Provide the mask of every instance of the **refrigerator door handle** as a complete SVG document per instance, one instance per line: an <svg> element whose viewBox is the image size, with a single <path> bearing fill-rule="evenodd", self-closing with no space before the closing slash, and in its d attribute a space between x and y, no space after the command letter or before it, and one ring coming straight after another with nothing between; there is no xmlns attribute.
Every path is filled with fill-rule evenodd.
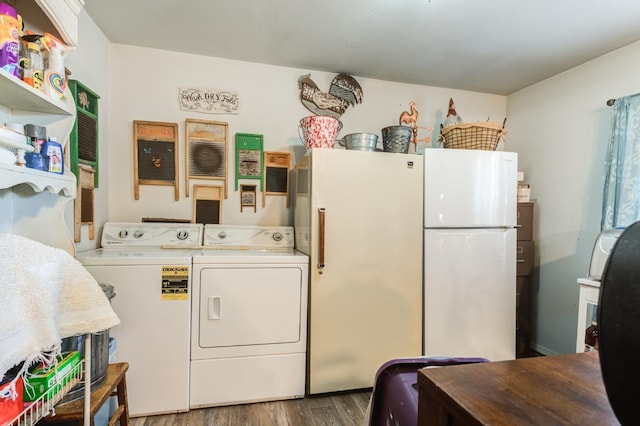
<svg viewBox="0 0 640 426"><path fill-rule="evenodd" d="M326 213L325 208L318 208L318 216L319 232L318 239L319 245L318 250L319 248L318 259L318 268L321 269L325 267L325 215Z"/></svg>

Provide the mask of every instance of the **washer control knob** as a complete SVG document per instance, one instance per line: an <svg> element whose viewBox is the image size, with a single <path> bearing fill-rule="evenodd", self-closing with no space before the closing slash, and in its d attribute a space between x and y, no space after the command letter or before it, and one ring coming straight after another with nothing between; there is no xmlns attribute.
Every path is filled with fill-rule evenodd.
<svg viewBox="0 0 640 426"><path fill-rule="evenodd" d="M136 230L134 233L134 238L138 239L142 237L144 235L144 231L142 230Z"/></svg>
<svg viewBox="0 0 640 426"><path fill-rule="evenodd" d="M227 236L226 232L222 231L218 233L218 237L221 239L225 239Z"/></svg>
<svg viewBox="0 0 640 426"><path fill-rule="evenodd" d="M187 239L189 235L188 231L184 230L182 230L177 233L177 238L180 240L185 240Z"/></svg>
<svg viewBox="0 0 640 426"><path fill-rule="evenodd" d="M281 241L283 237L282 233L280 232L275 232L272 237L275 241Z"/></svg>
<svg viewBox="0 0 640 426"><path fill-rule="evenodd" d="M128 235L128 231L124 229L120 231L118 235L119 235L120 238L126 238Z"/></svg>

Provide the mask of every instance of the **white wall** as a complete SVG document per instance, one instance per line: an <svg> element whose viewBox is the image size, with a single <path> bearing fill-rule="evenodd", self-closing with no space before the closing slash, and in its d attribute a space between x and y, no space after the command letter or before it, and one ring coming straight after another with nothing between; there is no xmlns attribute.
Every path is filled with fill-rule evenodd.
<svg viewBox="0 0 640 426"><path fill-rule="evenodd" d="M532 197L537 203L535 213L535 237L539 259L538 282L532 287L535 304L534 340L539 351L547 354L575 352L578 292L577 278L587 276L591 251L600 227L602 192L604 173L604 159L607 147L611 110L606 104L606 99L620 97L640 91L640 76L637 65L640 54L640 43L635 43L589 62L508 96L507 108L510 147L519 153L520 170L525 172L525 178L532 186Z"/></svg>
<svg viewBox="0 0 640 426"><path fill-rule="evenodd" d="M79 17L79 40L77 48L68 54L65 60L65 66L71 70L72 74L70 78L81 82L100 96L99 105L99 186L95 191L95 204L94 208L96 225L101 226L108 218L108 203L107 192L109 176L106 165L109 151L108 129L107 125L109 114L110 96L109 67L109 59L110 43L101 31L83 10ZM84 225L81 230L81 242L76 244L77 252L95 248L99 245L99 235L97 231L95 240L89 240L88 233L88 226ZM70 203L66 216L72 233L73 233L73 203Z"/></svg>
<svg viewBox="0 0 640 426"><path fill-rule="evenodd" d="M344 126L341 135L356 132L379 132L382 127L394 124L411 101L417 102L421 127L433 126L432 139L437 139L437 129L445 114L449 97L453 97L460 113L466 121L485 120L499 121L508 116L506 150L519 152L520 169L532 186L532 197L537 201L535 232L540 265L533 291L535 309L534 341L538 350L548 354L571 352L575 341L578 291L576 279L586 275L592 246L599 229L604 157L611 111L605 100L638 92L640 76L635 69L640 45L636 43L515 93L507 97L366 79L355 76L364 89L364 102L347 110L342 119ZM104 221L138 221L145 216L191 218L191 200L184 197L184 163L180 162L180 200L174 202L172 188L141 186L139 202L133 196L132 120L176 121L180 128L179 157L184 160L184 119L192 118L229 122L229 198L223 202L223 222L239 224L291 224L291 209L286 209L283 197L268 197L265 209L259 201L257 213L240 211L238 193L233 190L234 178L233 138L236 132L265 134L265 150L291 152L295 160L305 153L296 131L299 119L311 113L300 104L297 80L300 75L311 72L311 78L322 88L327 89L334 74L302 69L285 68L120 45L111 45L84 12L80 15L80 46L67 60L73 76L101 94L100 132L101 154L100 188L96 192L96 219L99 231ZM212 115L180 112L177 102L177 88L186 86L237 90L240 96L240 115ZM83 228L83 242L77 246L80 251L92 247ZM420 138L430 135L425 129L421 129Z"/></svg>
<svg viewBox="0 0 640 426"><path fill-rule="evenodd" d="M141 217L192 218L192 199L185 198L184 153L184 119L189 118L229 122L228 161L229 198L223 201L222 224L241 224L292 225L292 208L286 209L285 197L267 197L266 207L262 207L260 192L257 212L247 209L240 211L239 192L235 192L235 149L234 138L236 133L256 133L264 135L265 150L292 153L292 166L306 152L298 135L298 123L301 118L312 114L300 103L297 81L300 76L311 72L311 77L321 89L327 90L335 74L266 65L113 44L110 68L111 86L109 109L109 159L109 221L140 221ZM380 133L382 127L397 124L401 112L408 109L409 101L416 101L419 114L419 126L436 128L431 133L433 141L437 140L437 129L447 111L449 97L453 97L459 112L467 120L503 120L506 109L506 97L461 91L372 80L354 76L363 88L364 99L362 104L349 108L342 117L344 127L339 135L360 132ZM140 186L140 200L134 201L132 120L144 120L179 123L179 164L180 200L174 201L173 186ZM197 87L230 90L239 92L240 110L239 115L199 113L180 111L177 99L179 87ZM423 138L430 134L423 128L418 137Z"/></svg>

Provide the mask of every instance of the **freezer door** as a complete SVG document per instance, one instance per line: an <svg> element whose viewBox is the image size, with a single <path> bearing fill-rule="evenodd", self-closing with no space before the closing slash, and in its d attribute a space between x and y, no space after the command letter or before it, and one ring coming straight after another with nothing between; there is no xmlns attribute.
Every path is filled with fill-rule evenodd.
<svg viewBox="0 0 640 426"><path fill-rule="evenodd" d="M424 228L455 228L512 227L516 225L517 194L517 154L510 152L449 149L429 149L424 152L425 167Z"/></svg>
<svg viewBox="0 0 640 426"><path fill-rule="evenodd" d="M515 358L516 244L516 229L481 229L475 230L446 229L442 230L424 230L424 296L425 324L424 350L426 356L442 356L483 357L495 361Z"/></svg>

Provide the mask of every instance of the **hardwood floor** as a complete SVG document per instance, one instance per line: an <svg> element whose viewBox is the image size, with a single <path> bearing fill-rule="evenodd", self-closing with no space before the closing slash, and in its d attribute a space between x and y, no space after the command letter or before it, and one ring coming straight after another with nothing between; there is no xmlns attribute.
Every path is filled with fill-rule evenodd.
<svg viewBox="0 0 640 426"><path fill-rule="evenodd" d="M299 399L207 408L192 410L186 413L131 418L131 426L306 426L363 426L371 391L361 391L347 392L308 397Z"/></svg>

